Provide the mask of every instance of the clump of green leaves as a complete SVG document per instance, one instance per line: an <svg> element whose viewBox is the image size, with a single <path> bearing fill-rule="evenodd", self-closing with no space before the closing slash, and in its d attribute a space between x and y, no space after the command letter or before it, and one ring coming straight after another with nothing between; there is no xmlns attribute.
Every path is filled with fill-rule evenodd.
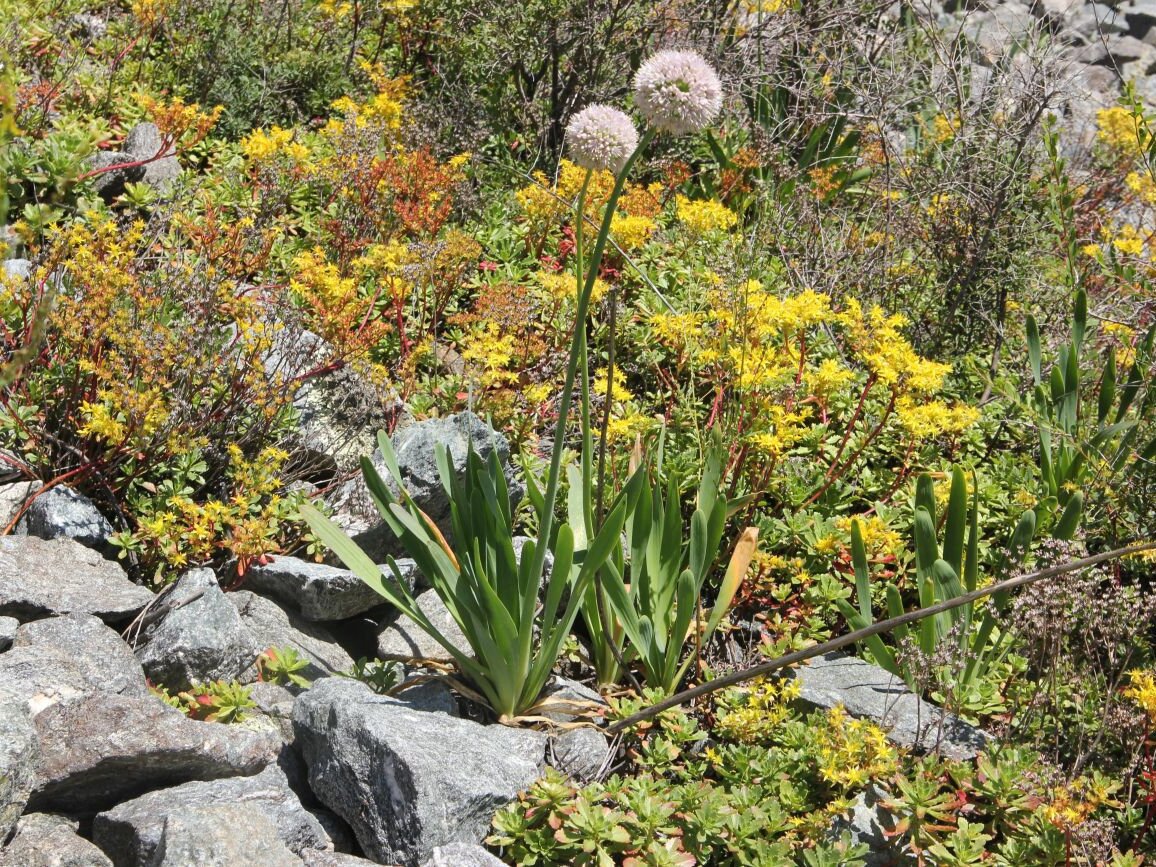
<svg viewBox="0 0 1156 867"><path fill-rule="evenodd" d="M191 718L208 722L237 723L244 721L248 711L256 707L249 687L235 680L229 681L219 680L206 684L194 685L187 690L174 694L162 685L152 687L152 692L167 704L179 710Z"/></svg>
<svg viewBox="0 0 1156 867"><path fill-rule="evenodd" d="M312 681L301 673L309 667L309 661L301 657L293 647L271 647L257 658L260 680L278 685L291 685L306 689Z"/></svg>

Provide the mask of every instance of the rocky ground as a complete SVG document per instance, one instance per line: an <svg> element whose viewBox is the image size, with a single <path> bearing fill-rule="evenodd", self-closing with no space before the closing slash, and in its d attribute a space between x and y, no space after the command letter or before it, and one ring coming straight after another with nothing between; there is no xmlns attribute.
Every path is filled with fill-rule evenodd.
<svg viewBox="0 0 1156 867"><path fill-rule="evenodd" d="M359 656L400 659L436 656L438 648L345 569L284 556L249 572L239 590L223 591L234 576L193 568L158 595L132 582L104 548L105 521L81 495L58 487L35 500L13 535L0 538L0 841L0 864L139 865L354 865L359 863L472 865L502 863L480 847L493 814L551 764L581 779L590 779L615 760L612 744L595 728L541 731L478 722L485 717L436 680L386 697L359 680L341 676ZM928 746L942 738L949 753L969 757L983 742L982 734L939 716L880 670L850 656L819 659L802 671L804 702L822 708L844 703L853 714L881 719L899 744ZM413 424L394 437L403 473L424 509L445 519L431 473L434 443L447 443L460 468L467 438L506 457L506 441L471 415ZM176 691L212 681L233 679L249 684L257 707L239 724L190 719L149 691L150 682ZM307 663L308 688L259 682L257 657L268 648L294 648ZM410 563L402 562L431 618L449 624L449 614ZM37 489L21 481L0 488L0 508L11 512ZM352 510L339 513L362 538L382 539L378 523ZM554 687L577 699L599 700L580 684L559 680ZM865 800L860 823L867 834L873 820Z"/></svg>

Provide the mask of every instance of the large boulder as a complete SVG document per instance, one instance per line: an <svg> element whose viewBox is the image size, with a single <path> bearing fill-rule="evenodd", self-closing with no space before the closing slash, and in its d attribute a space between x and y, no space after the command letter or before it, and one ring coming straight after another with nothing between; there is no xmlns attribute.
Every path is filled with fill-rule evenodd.
<svg viewBox="0 0 1156 867"><path fill-rule="evenodd" d="M270 765L254 776L190 782L176 787L156 790L122 803L96 816L93 822L92 839L119 867L147 867L152 864L163 837L166 821L171 817L215 805L245 805L257 809L272 823L281 842L296 854L308 849L326 849L332 845L318 820L305 808L290 787L284 772L276 765Z"/></svg>
<svg viewBox="0 0 1156 867"><path fill-rule="evenodd" d="M228 601L233 605L253 642L263 652L271 648L292 648L310 664L302 673L309 680L347 671L353 666L354 660L346 650L321 626L304 621L272 600L248 591L235 591L227 595Z"/></svg>
<svg viewBox="0 0 1156 867"><path fill-rule="evenodd" d="M38 755L35 732L28 716L18 697L4 691L0 682L0 841L5 840L24 811L34 782L34 770Z"/></svg>
<svg viewBox="0 0 1156 867"><path fill-rule="evenodd" d="M154 597L150 591L131 582L121 566L73 540L65 538L46 540L31 536L0 536L0 614L13 616L22 621L75 612L92 614L109 623L123 622L144 608Z"/></svg>
<svg viewBox="0 0 1156 867"><path fill-rule="evenodd" d="M538 777L543 765L546 737L540 733L496 725L486 726L377 694L359 682L335 678L322 681L297 700L294 718L299 743L308 766L311 788L322 802L350 823L364 852L377 861L414 867L430 857L437 847L456 842L479 843L488 831L493 814Z"/></svg>
<svg viewBox="0 0 1156 867"><path fill-rule="evenodd" d="M459 479L463 477L470 445L484 461L493 451L504 469L513 501L520 500L522 489L509 460L509 442L474 413L464 412L443 418L431 419L411 424L395 434L392 441L403 485L418 507L449 537L450 510L448 497L441 483L435 456L438 445L447 447L451 466ZM386 555L399 553L399 548L391 530L382 521L363 478L359 475L339 487L329 500L335 511L334 518L376 562L384 562ZM380 475L393 490L397 490L379 450L374 450L371 460Z"/></svg>
<svg viewBox="0 0 1156 867"><path fill-rule="evenodd" d="M211 779L255 774L276 758L281 746L280 738L268 732L255 732L238 727L192 720L155 698L105 694L94 694L53 704L35 715L33 721L39 752L30 804L34 809L59 809L78 812L97 811L160 786L170 786L196 779Z"/></svg>
<svg viewBox="0 0 1156 867"><path fill-rule="evenodd" d="M266 565L253 567L245 574L245 585L251 589L270 596L290 606L310 621L330 621L343 620L369 611L386 603L385 599L357 576L349 570L287 556L279 556ZM398 563L403 573L415 571L415 565L412 560ZM393 574L383 569L390 578Z"/></svg>
<svg viewBox="0 0 1156 867"><path fill-rule="evenodd" d="M197 569L185 573L159 606L153 620L143 632L136 650L137 656L152 682L173 689L186 689L192 684L235 679L249 669L263 649L259 647L234 606L225 595L211 569Z"/></svg>
<svg viewBox="0 0 1156 867"><path fill-rule="evenodd" d="M0 852L0 867L113 867L113 862L93 844L78 834L78 823L58 815L43 813L29 813L21 818L17 825L14 837Z"/></svg>
<svg viewBox="0 0 1156 867"><path fill-rule="evenodd" d="M928 752L935 751L947 758L962 761L974 759L989 744L990 736L981 730L921 699L909 690L903 680L877 666L851 655L834 652L811 659L793 671L800 684L800 702L813 708L828 709L841 705L854 717L871 719L882 727L890 740L900 746Z"/></svg>
<svg viewBox="0 0 1156 867"><path fill-rule="evenodd" d="M150 864L154 867L231 867L299 867L303 862L279 839L276 827L259 808L248 804L217 804L176 812L167 817L160 843Z"/></svg>
<svg viewBox="0 0 1156 867"><path fill-rule="evenodd" d="M114 530L110 523L89 499L82 494L65 486L59 485L48 489L31 501L23 517L15 529L16 534L34 536L44 539L68 538L99 551L106 556L115 557L116 550L108 541Z"/></svg>

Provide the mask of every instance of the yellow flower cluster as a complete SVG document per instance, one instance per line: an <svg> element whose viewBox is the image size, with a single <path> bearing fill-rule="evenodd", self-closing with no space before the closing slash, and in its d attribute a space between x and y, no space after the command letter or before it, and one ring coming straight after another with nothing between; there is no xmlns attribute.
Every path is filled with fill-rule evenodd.
<svg viewBox="0 0 1156 867"><path fill-rule="evenodd" d="M1108 782L1097 773L1093 773L1092 777L1080 777L1070 783L1057 785L1048 794L1048 798L1038 808L1045 819L1061 830L1069 830L1081 825L1103 806L1117 807L1122 806L1112 796L1118 784Z"/></svg>
<svg viewBox="0 0 1156 867"><path fill-rule="evenodd" d="M950 365L934 362L923 358L916 353L901 332L908 320L900 314L886 314L879 306L875 306L865 313L857 299L848 299L846 310L838 317L847 330L858 357L881 382L898 390L927 395L940 389L946 376L951 370Z"/></svg>
<svg viewBox="0 0 1156 867"><path fill-rule="evenodd" d="M306 145L296 140L295 130L288 130L274 125L267 133L264 129L256 129L240 142L240 149L249 161L257 163L267 162L283 154L295 163L303 163L310 157L310 150Z"/></svg>
<svg viewBox="0 0 1156 867"><path fill-rule="evenodd" d="M515 198L527 219L535 226L551 225L562 220L576 200L586 177L586 170L563 158L560 162L556 186L542 171L533 173L534 183L520 189L515 194ZM608 199L614 184L614 177L607 171L598 171L591 174L586 194L586 216L594 220Z"/></svg>
<svg viewBox="0 0 1156 867"><path fill-rule="evenodd" d="M401 128L407 83L405 78L390 78L386 73L383 65L362 60L359 64L363 72L368 76L377 92L364 102L359 102L348 96L341 96L330 105L336 112L347 120L351 120L360 129L372 123L391 131L395 131ZM325 127L325 133L331 137L342 133L344 123L334 117Z"/></svg>
<svg viewBox="0 0 1156 867"><path fill-rule="evenodd" d="M875 515L854 518L842 517L835 519L836 532L818 540L815 547L818 552L828 556L850 548L852 520L858 521L865 548L870 559L896 555L905 550L906 546L900 534L889 526L886 521Z"/></svg>
<svg viewBox="0 0 1156 867"><path fill-rule="evenodd" d="M539 271L535 275L535 282L544 292L545 296L554 302L575 301L577 296L577 283L574 275L568 272ZM599 304L609 291L609 284L600 278L595 278L591 293L591 304Z"/></svg>
<svg viewBox="0 0 1156 867"><path fill-rule="evenodd" d="M1122 106L1115 106L1097 111L1097 139L1109 149L1120 155L1139 154L1139 142L1140 120L1132 109Z"/></svg>
<svg viewBox="0 0 1156 867"><path fill-rule="evenodd" d="M486 320L481 326L473 331L461 354L464 361L478 372L478 381L485 388L507 385L517 380L517 373L511 369L516 349L514 335L502 334L497 323Z"/></svg>
<svg viewBox="0 0 1156 867"><path fill-rule="evenodd" d="M628 252L639 248L645 244L658 226L652 218L644 216L633 216L625 214L615 214L612 220L610 232L613 239L624 250Z"/></svg>
<svg viewBox="0 0 1156 867"><path fill-rule="evenodd" d="M746 686L727 691L720 700L714 730L725 739L741 744L759 744L769 741L777 728L790 716L790 705L800 694L799 680L792 678L769 679L759 678Z"/></svg>
<svg viewBox="0 0 1156 867"><path fill-rule="evenodd" d="M102 389L98 394L98 402L81 402L81 413L85 420L77 431L79 435L101 440L111 446L120 446L126 441L130 431L143 440L151 439L162 427L168 419L169 411L162 394L158 388L154 387L143 391Z"/></svg>
<svg viewBox="0 0 1156 867"><path fill-rule="evenodd" d="M807 406L795 411L790 411L779 405L769 405L762 421L763 429L748 435L747 440L758 452L769 458L777 460L799 442L808 432L808 428L804 426L812 414Z"/></svg>
<svg viewBox="0 0 1156 867"><path fill-rule="evenodd" d="M693 233L700 235L719 230L725 231L735 227L738 222L738 215L722 204L714 200L691 200L680 194L676 199L676 216L680 223Z"/></svg>
<svg viewBox="0 0 1156 867"><path fill-rule="evenodd" d="M1129 673L1129 685L1124 691L1124 696L1135 702L1146 713L1150 725L1156 726L1156 672L1149 670L1133 670Z"/></svg>
<svg viewBox="0 0 1156 867"><path fill-rule="evenodd" d="M979 419L981 414L979 410L962 402L951 406L939 400L915 399L905 395L899 398L896 403L896 412L899 422L915 442L939 436L945 436L958 434L970 427Z"/></svg>
<svg viewBox="0 0 1156 867"><path fill-rule="evenodd" d="M825 781L846 790L860 788L872 779L894 774L898 768L898 755L895 748L889 743L883 730L869 720L851 718L841 705L828 710L823 724L814 731L819 774Z"/></svg>

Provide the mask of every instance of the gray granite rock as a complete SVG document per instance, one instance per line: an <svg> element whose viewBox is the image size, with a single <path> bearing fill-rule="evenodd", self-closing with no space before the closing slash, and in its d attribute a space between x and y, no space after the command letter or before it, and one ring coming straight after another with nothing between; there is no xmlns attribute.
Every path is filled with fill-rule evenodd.
<svg viewBox="0 0 1156 867"><path fill-rule="evenodd" d="M93 821L92 837L95 843L120 867L145 867L152 863L162 840L166 820L173 816L216 804L254 807L272 823L281 842L296 854L308 849L326 849L332 844L318 820L305 808L290 787L284 772L276 765L270 765L254 776L191 782L175 787L156 790L122 803L97 815Z"/></svg>
<svg viewBox="0 0 1156 867"><path fill-rule="evenodd" d="M88 172L99 171L91 179L95 190L101 197L108 201L124 193L126 183L140 182L145 176L145 166L133 165L139 158L121 151L103 150L94 153L88 160Z"/></svg>
<svg viewBox="0 0 1156 867"><path fill-rule="evenodd" d="M869 846L869 852L866 858L866 867L889 867L911 863L904 851L906 847L906 837L895 835L895 816L882 806L888 795L882 788L873 785L857 795L846 812L834 818L824 835L831 841L837 840L847 834L851 842Z"/></svg>
<svg viewBox="0 0 1156 867"><path fill-rule="evenodd" d="M78 834L78 823L61 816L45 813L29 813L21 818L17 825L14 837L0 852L0 867L113 867L113 863L93 844Z"/></svg>
<svg viewBox="0 0 1156 867"><path fill-rule="evenodd" d="M551 737L551 748L548 754L553 767L580 782L587 782L599 777L610 755L610 746L607 736L595 728L589 727L581 727L558 732Z"/></svg>
<svg viewBox="0 0 1156 867"><path fill-rule="evenodd" d="M17 480L11 480L0 486L0 529L10 524L21 512L29 499L42 485L40 481ZM19 522L12 531L17 535L27 535L18 532Z"/></svg>
<svg viewBox="0 0 1156 867"><path fill-rule="evenodd" d="M152 592L131 582L119 565L102 557L99 553L70 539L45 540L35 537L0 536L0 614L13 616L22 621L75 612L93 614L106 622L123 622L138 612L154 598Z"/></svg>
<svg viewBox="0 0 1156 867"><path fill-rule="evenodd" d="M277 737L232 726L194 721L152 696L144 698L103 693L58 702L37 713L32 720L40 750L30 803L34 809L60 809L80 812L102 810L157 786L169 786L195 779L211 779L255 774L275 759L282 744Z"/></svg>
<svg viewBox="0 0 1156 867"><path fill-rule="evenodd" d="M314 679L348 670L355 662L352 658L324 627L306 622L274 601L248 591L237 591L227 594L228 600L235 608L254 643L263 652L271 648L291 647L311 665L301 673L307 678Z"/></svg>
<svg viewBox="0 0 1156 867"><path fill-rule="evenodd" d="M263 649L256 642L235 607L222 591L212 570L198 569L183 574L172 590L156 607L155 618L143 632L137 645L136 654L153 684L163 684L171 690L187 689L191 684L234 679L250 668Z"/></svg>
<svg viewBox="0 0 1156 867"><path fill-rule="evenodd" d="M399 612L395 612L382 622L378 635L377 654L380 659L396 659L419 658L445 661L452 660L451 654L407 616ZM419 594L415 600L419 608L431 622L453 646L468 655L473 655L465 636L451 614L435 591L431 589Z"/></svg>
<svg viewBox="0 0 1156 867"><path fill-rule="evenodd" d="M463 476L469 445L485 460L492 451L505 469L513 502L521 498L522 489L509 462L509 445L507 439L472 413L464 412L443 418L431 419L411 424L395 434L392 441L403 483L416 504L449 538L449 499L442 485L435 458L435 447L442 444L447 448L450 462L459 478ZM384 562L386 555L400 553L391 530L382 522L362 477L358 476L339 487L329 500L335 511L334 518L376 562ZM391 489L396 489L379 451L375 450L370 460Z"/></svg>
<svg viewBox="0 0 1156 867"><path fill-rule="evenodd" d="M109 692L125 695L145 696L149 693L143 669L131 650L116 631L110 628L94 615L74 613L31 622L19 627L14 638L14 649L27 648L38 652L50 647L69 657L75 668L83 672L85 682L91 685L93 691Z"/></svg>
<svg viewBox="0 0 1156 867"><path fill-rule="evenodd" d="M505 867L504 863L478 844L452 843L437 847L432 851L429 859L423 863L421 867Z"/></svg>
<svg viewBox="0 0 1156 867"><path fill-rule="evenodd" d="M339 360L340 352L316 333L297 327L285 327L278 333L273 347L264 357L266 370L273 376L295 385L294 406L297 416L292 452L302 478L325 480L360 472L360 458L372 454L377 446L377 431L388 428L391 420L407 412L399 396L375 385L352 366Z"/></svg>
<svg viewBox="0 0 1156 867"><path fill-rule="evenodd" d="M307 867L372 867L377 863L366 859L347 854L317 850L308 850L300 854L302 863Z"/></svg>
<svg viewBox="0 0 1156 867"><path fill-rule="evenodd" d="M157 125L149 122L142 122L134 126L127 135L123 146L124 152L134 160L148 160L143 167L142 182L162 190L167 188L181 173L180 164L170 143L167 148Z"/></svg>
<svg viewBox="0 0 1156 867"><path fill-rule="evenodd" d="M902 680L879 667L851 655L828 653L800 665L793 673L800 683L800 701L812 707L826 710L841 704L854 717L871 719L887 731L889 739L900 746L938 752L945 757L958 760L970 760L989 745L990 735L914 695Z"/></svg>
<svg viewBox="0 0 1156 867"><path fill-rule="evenodd" d="M376 695L361 683L335 678L322 681L297 699L294 721L314 792L323 803L350 823L363 850L373 859L412 867L428 859L437 847L456 842L477 843L487 834L493 813L540 775L546 738L540 733L495 725L487 726L416 708L399 700Z"/></svg>
<svg viewBox="0 0 1156 867"><path fill-rule="evenodd" d="M277 830L264 813L255 806L246 804L220 804L203 806L173 813L165 821L163 836L149 867L230 867L300 867L302 862L278 837Z"/></svg>
<svg viewBox="0 0 1156 867"><path fill-rule="evenodd" d="M32 262L24 258L16 258L3 260L3 268L4 276L8 278L19 278L26 279L32 274Z"/></svg>
<svg viewBox="0 0 1156 867"><path fill-rule="evenodd" d="M38 753L35 732L28 715L18 696L5 692L0 680L0 841L6 839L24 810L33 787Z"/></svg>
<svg viewBox="0 0 1156 867"><path fill-rule="evenodd" d="M46 539L69 538L87 547L95 549L108 556L115 557L116 549L107 541L114 531L113 527L88 498L66 486L58 485L42 493L32 501L17 528L17 533Z"/></svg>
<svg viewBox="0 0 1156 867"><path fill-rule="evenodd" d="M267 565L253 567L245 574L245 584L249 589L268 595L293 608L309 621L334 621L350 618L386 604L385 599L349 570L287 556L279 556ZM399 569L412 573L417 568L412 560L398 562Z"/></svg>
<svg viewBox="0 0 1156 867"><path fill-rule="evenodd" d="M19 624L18 620L12 617L4 616L0 616L0 653L8 648L12 645Z"/></svg>

